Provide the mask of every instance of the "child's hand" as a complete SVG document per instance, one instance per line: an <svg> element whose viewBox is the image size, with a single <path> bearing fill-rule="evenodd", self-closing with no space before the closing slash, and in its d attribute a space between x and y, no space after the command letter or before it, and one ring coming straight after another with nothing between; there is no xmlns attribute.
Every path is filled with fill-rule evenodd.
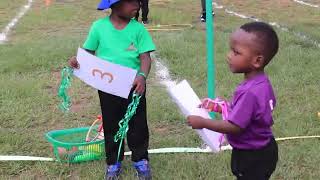
<svg viewBox="0 0 320 180"><path fill-rule="evenodd" d="M194 129L200 129L205 128L205 122L206 122L204 118L203 118L199 116L191 115L187 117L187 124L193 128Z"/></svg>
<svg viewBox="0 0 320 180"><path fill-rule="evenodd" d="M138 75L137 77L136 75L135 81L134 79L133 85L135 88L135 93L137 93L141 95L145 92L145 88L146 82L145 78L142 76Z"/></svg>
<svg viewBox="0 0 320 180"><path fill-rule="evenodd" d="M201 105L200 103L199 107L205 109L210 112L216 112L221 113L222 111L221 106L220 108L219 104L215 103L215 102L208 98L204 98L206 99L201 100Z"/></svg>
<svg viewBox="0 0 320 180"><path fill-rule="evenodd" d="M73 68L78 69L80 68L80 66L75 56L74 56L70 58L68 62L69 66Z"/></svg>

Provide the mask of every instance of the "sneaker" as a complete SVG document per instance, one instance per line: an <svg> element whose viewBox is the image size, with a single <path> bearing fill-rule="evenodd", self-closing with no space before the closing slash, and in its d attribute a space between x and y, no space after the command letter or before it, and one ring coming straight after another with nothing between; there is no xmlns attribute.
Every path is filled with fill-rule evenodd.
<svg viewBox="0 0 320 180"><path fill-rule="evenodd" d="M200 21L202 22L206 22L206 13L203 13L200 17Z"/></svg>
<svg viewBox="0 0 320 180"><path fill-rule="evenodd" d="M206 22L206 13L203 13L200 17L200 21L202 22ZM212 12L212 16L215 16L215 14L216 13Z"/></svg>
<svg viewBox="0 0 320 180"><path fill-rule="evenodd" d="M143 19L142 24L146 25L150 23L149 22L148 20L144 20Z"/></svg>
<svg viewBox="0 0 320 180"><path fill-rule="evenodd" d="M135 167L136 171L137 178L140 180L152 180L151 170L149 164L149 162L147 160L143 159L143 160L136 162L134 162L133 166Z"/></svg>
<svg viewBox="0 0 320 180"><path fill-rule="evenodd" d="M106 169L105 180L118 180L119 178L119 176L121 172L121 163L119 162L115 163L117 164L112 165L108 165Z"/></svg>

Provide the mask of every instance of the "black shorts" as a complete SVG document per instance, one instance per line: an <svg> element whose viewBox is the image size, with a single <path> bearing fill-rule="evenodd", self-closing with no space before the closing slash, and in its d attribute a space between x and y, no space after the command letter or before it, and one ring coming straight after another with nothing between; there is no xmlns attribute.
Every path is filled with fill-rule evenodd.
<svg viewBox="0 0 320 180"><path fill-rule="evenodd" d="M278 159L278 147L276 142L273 137L268 144L263 148L256 150L246 150L234 149L232 150L231 165L232 172L237 178L237 180L268 180L276 168L276 166Z"/></svg>

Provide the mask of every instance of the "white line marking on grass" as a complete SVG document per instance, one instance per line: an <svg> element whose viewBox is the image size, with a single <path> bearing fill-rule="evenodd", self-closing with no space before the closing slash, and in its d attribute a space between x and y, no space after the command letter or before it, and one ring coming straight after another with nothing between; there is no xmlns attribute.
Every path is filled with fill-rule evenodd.
<svg viewBox="0 0 320 180"><path fill-rule="evenodd" d="M308 36L303 33L294 31L276 22L268 22L270 25L276 27L285 32L291 33L303 40L308 42L319 48L320 48L320 43L317 41ZM249 16L232 11L226 8L225 7L225 12L230 15L233 15L239 17L243 19L248 19L254 21L261 21L261 20L252 16ZM223 9L224 8L223 6L219 6L217 3L213 3L214 8L220 7L219 8L219 9Z"/></svg>
<svg viewBox="0 0 320 180"><path fill-rule="evenodd" d="M28 3L21 8L19 12L16 16L16 17L12 19L8 25L4 28L0 34L0 44L3 44L6 40L7 42L7 37L11 30L17 23L25 14L30 8L33 2L33 0L28 0Z"/></svg>
<svg viewBox="0 0 320 180"><path fill-rule="evenodd" d="M229 14L245 19L247 19L255 21L260 21L260 20L256 18L251 16L252 17L244 15L227 9L225 9L225 11L228 15Z"/></svg>
<svg viewBox="0 0 320 180"><path fill-rule="evenodd" d="M298 0L293 0L294 2L304 5L316 8L319 8L320 6L318 5L312 4L304 1Z"/></svg>
<svg viewBox="0 0 320 180"><path fill-rule="evenodd" d="M313 39L307 35L300 32L293 31L288 29L288 28L281 25L275 22L270 22L269 24L278 28L286 32L289 32L293 34L297 37L298 37L303 40L310 43L319 48L320 48L320 43L316 40Z"/></svg>
<svg viewBox="0 0 320 180"><path fill-rule="evenodd" d="M156 74L157 78L159 78L161 84L169 88L177 84L177 82L171 79L171 77L169 71L167 67L161 63L161 59L154 53L152 55L152 59L154 59L156 70Z"/></svg>
<svg viewBox="0 0 320 180"><path fill-rule="evenodd" d="M221 5L219 5L215 2L211 3L213 4L214 8L219 9L223 9L225 7Z"/></svg>

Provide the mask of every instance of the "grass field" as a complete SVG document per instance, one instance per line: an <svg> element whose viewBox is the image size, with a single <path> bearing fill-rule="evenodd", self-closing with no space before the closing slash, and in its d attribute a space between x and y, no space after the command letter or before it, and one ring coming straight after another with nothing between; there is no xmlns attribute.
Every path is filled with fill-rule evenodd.
<svg viewBox="0 0 320 180"><path fill-rule="evenodd" d="M9 41L0 46L0 155L23 155L49 157L53 156L48 144L44 138L44 134L51 130L75 127L88 126L100 112L96 91L75 78L70 92L73 102L72 112L66 115L57 108L58 100L56 94L60 78L60 71L66 64L68 57L74 55L78 46L82 44L90 25L96 19L106 15L101 12L96 12L95 7L99 0L90 1L84 0L56 0L47 8L42 0L34 0L32 7L8 36ZM292 31L303 33L313 40L320 42L320 8L314 8L297 4L292 0L274 0L262 1L246 0L240 1L222 0L217 2L230 10L269 22L276 22L289 28L290 33L276 29L280 38L280 51L267 69L277 95L278 103L274 115L274 132L277 137L320 134L320 119L316 114L320 111L319 48L309 42L296 36ZM206 62L205 25L199 23L200 1L188 0L151 0L150 15L152 25L163 24L188 23L195 26L180 32L151 32L157 47L157 56L168 68L173 79L179 80L187 79L200 97L206 96ZM201 142L195 132L186 127L184 119L157 78L153 67L151 76L148 80L148 116L150 131L150 148L177 147L200 147ZM151 164L153 169L154 179L191 179L234 179L230 170L230 151L216 154L177 154L151 155ZM49 162L0 162L0 179L102 179L104 172L104 160L72 165ZM319 149L320 143L319 139L279 142L280 160L272 179L301 179L312 180L319 179L320 173L319 163L320 159ZM228 37L233 30L248 20L226 14L223 9L217 9L215 19L215 54L217 95L230 98L233 90L242 79L241 75L231 74L225 62L225 57L228 50ZM0 29L1 31L27 1L23 0L0 0ZM129 156L124 163L123 179L134 179ZM320 5L320 0L308 0L307 2Z"/></svg>

